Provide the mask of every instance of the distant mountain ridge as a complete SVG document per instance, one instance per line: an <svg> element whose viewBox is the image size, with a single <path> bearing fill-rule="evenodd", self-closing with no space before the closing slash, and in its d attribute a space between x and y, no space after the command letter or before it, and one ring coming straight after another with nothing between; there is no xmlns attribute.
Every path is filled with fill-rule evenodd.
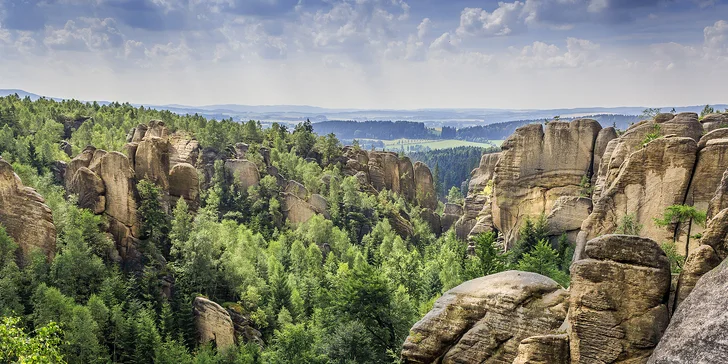
<svg viewBox="0 0 728 364"><path fill-rule="evenodd" d="M227 104L196 106L174 104L162 105L143 104L147 107L160 110L167 110L181 114L198 114L215 119L232 118L237 121L258 120L265 122L278 122L294 124L310 119L313 123L332 120L352 120L357 121L380 120L404 120L422 122L428 127L436 127L449 126L459 128L520 120L550 119L558 115L563 119L598 114L640 115L646 107L596 107L551 109L547 110L529 109L465 108L460 109L446 108L432 108L409 110L375 109L334 109L303 105L249 105ZM15 94L35 100L44 96L18 89L0 89L0 97ZM675 107L677 112L700 112L705 105ZM711 105L718 110L728 108L727 104ZM662 107L663 111L671 111L671 107ZM61 102L64 98L48 97ZM96 101L106 105L109 101ZM143 105L132 103L136 106Z"/></svg>

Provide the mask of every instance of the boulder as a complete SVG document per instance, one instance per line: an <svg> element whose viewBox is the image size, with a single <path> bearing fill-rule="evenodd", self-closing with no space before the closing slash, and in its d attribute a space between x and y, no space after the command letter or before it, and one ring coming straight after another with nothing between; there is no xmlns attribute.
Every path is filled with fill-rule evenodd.
<svg viewBox="0 0 728 364"><path fill-rule="evenodd" d="M585 252L585 258L574 262L571 267L570 305L568 315L571 363L642 363L646 361L659 341L669 321L667 304L671 278L669 261L659 245L650 239L624 235L605 235L587 242Z"/></svg>
<svg viewBox="0 0 728 364"><path fill-rule="evenodd" d="M173 167L178 164L185 163L195 166L198 160L200 151L200 146L198 141L190 135L183 132L176 132L169 136L170 148L170 166Z"/></svg>
<svg viewBox="0 0 728 364"><path fill-rule="evenodd" d="M306 200L308 196L308 191L305 187L305 186L298 182L294 180L289 180L286 186L284 191L292 194L303 200Z"/></svg>
<svg viewBox="0 0 728 364"><path fill-rule="evenodd" d="M464 283L446 292L436 301L432 310L413 326L403 346L401 356L404 363L512 363L516 358L519 346L523 340L534 336L547 334L560 327L566 317L568 306L568 293L550 278L533 273L514 271L507 271L475 279Z"/></svg>
<svg viewBox="0 0 728 364"><path fill-rule="evenodd" d="M94 150L93 155L89 163L88 168L92 170L94 170L100 161L102 157L106 155L108 152L104 150L99 149L95 149L97 150Z"/></svg>
<svg viewBox="0 0 728 364"><path fill-rule="evenodd" d="M653 364L672 363L725 363L728 351L728 297L725 293L728 289L728 262L725 261L702 277L697 283L694 290L677 308L668 327L647 363Z"/></svg>
<svg viewBox="0 0 728 364"><path fill-rule="evenodd" d="M228 311L218 304L203 297L196 297L193 301L193 310L195 318L195 326L197 331L198 339L200 344L205 344L213 342L218 349L223 349L235 345L235 334L233 322Z"/></svg>
<svg viewBox="0 0 728 364"><path fill-rule="evenodd" d="M258 185L260 178L257 166L254 163L244 159L230 159L225 162L225 167L226 173L231 181L239 186L242 190L246 191L249 187Z"/></svg>
<svg viewBox="0 0 728 364"><path fill-rule="evenodd" d="M388 212L387 215L388 220L394 231L399 235L405 240L410 237L414 234L414 228L406 211L400 209L398 212Z"/></svg>
<svg viewBox="0 0 728 364"><path fill-rule="evenodd" d="M134 163L135 173L137 180L145 179L160 186L164 190L169 190L169 185L168 177L170 172L170 162L169 155L170 143L165 139L152 136L146 136L139 144L135 154ZM146 134L150 134L151 128Z"/></svg>
<svg viewBox="0 0 728 364"><path fill-rule="evenodd" d="M697 146L693 138L669 137L656 139L630 155L620 168L618 176L594 203L593 211L583 223L577 241L575 259L579 259L582 250L587 241L598 236L615 232L622 218L628 214L633 215L638 223L643 225L641 235L662 242L672 240L674 234L669 229L655 225L654 218L662 215L666 207L676 204L682 204L688 188L695 163Z"/></svg>
<svg viewBox="0 0 728 364"><path fill-rule="evenodd" d="M248 316L244 315L238 305L233 305L233 307L228 307L227 310L231 318L234 327L235 337L238 344L251 343L255 343L262 347L264 343L262 339L262 333L253 327L253 323Z"/></svg>
<svg viewBox="0 0 728 364"><path fill-rule="evenodd" d="M419 205L424 208L434 210L437 208L437 198L434 185L436 185L430 170L424 163L418 161L414 165L414 176L416 200Z"/></svg>
<svg viewBox="0 0 728 364"><path fill-rule="evenodd" d="M512 364L569 364L570 360L569 351L569 342L568 335L563 334L557 335L548 335L536 336L525 339L521 342L518 348L518 355Z"/></svg>
<svg viewBox="0 0 728 364"><path fill-rule="evenodd" d="M68 193L78 195L78 206L82 208L86 208L92 211L96 214L100 214L104 212L106 206L105 193L105 185L98 175L86 167L81 167L76 172L70 181L66 188Z"/></svg>
<svg viewBox="0 0 728 364"><path fill-rule="evenodd" d="M549 122L544 128L539 123L521 127L503 143L501 156L496 166L494 181L495 186L492 211L495 226L504 236L505 240L509 245L516 240L520 226L528 218L535 218L544 213L548 213L558 198L564 196L578 196L583 188L579 186L583 178L591 179L592 160L595 142L601 127L598 122L588 119L581 119L570 122Z"/></svg>
<svg viewBox="0 0 728 364"><path fill-rule="evenodd" d="M190 207L194 210L199 206L200 182L197 170L191 165L186 163L178 163L171 169L169 177L169 195L175 198L184 198Z"/></svg>
<svg viewBox="0 0 728 364"><path fill-rule="evenodd" d="M37 250L44 254L50 262L54 255L56 244L56 228L54 224L52 212L41 195L31 188L24 186L18 175L14 171L9 163L0 158L0 224L19 246L18 262L21 267L27 263L33 251Z"/></svg>

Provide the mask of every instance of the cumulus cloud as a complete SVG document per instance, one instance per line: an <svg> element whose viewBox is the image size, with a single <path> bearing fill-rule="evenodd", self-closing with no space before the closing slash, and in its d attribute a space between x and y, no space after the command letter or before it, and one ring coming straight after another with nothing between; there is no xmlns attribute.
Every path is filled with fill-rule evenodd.
<svg viewBox="0 0 728 364"><path fill-rule="evenodd" d="M711 26L706 27L704 30L704 52L706 57L712 59L719 59L728 57L728 22L724 20L719 20Z"/></svg>
<svg viewBox="0 0 728 364"><path fill-rule="evenodd" d="M517 1L513 3L498 2L498 8L491 12L478 8L465 8L462 12L460 18L460 24L457 30L457 35L483 35L487 36L510 35L519 32L525 27L524 20L524 9L525 3Z"/></svg>
<svg viewBox="0 0 728 364"><path fill-rule="evenodd" d="M117 28L115 20L110 18L103 19L89 18L80 18L75 21L71 20L67 21L63 28L57 29L50 27L46 27L46 34L43 43L50 48L54 49L79 51L82 50L100 50L119 47L124 43L123 36Z"/></svg>
<svg viewBox="0 0 728 364"><path fill-rule="evenodd" d="M513 61L508 62L511 66L527 68L574 68L599 65L597 52L601 46L588 40L569 37L566 41L566 52L556 45L537 41L519 50L511 47L511 51L515 54Z"/></svg>

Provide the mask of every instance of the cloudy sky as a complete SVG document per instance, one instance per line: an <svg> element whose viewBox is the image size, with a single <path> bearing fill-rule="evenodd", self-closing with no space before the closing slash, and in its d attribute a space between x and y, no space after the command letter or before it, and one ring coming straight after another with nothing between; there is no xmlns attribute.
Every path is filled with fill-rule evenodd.
<svg viewBox="0 0 728 364"><path fill-rule="evenodd" d="M0 88L18 88L45 95L93 100L113 100L159 104L289 104L344 108L546 108L592 106L665 106L728 102L728 0L522 0L518 1L436 0L0 0Z"/></svg>

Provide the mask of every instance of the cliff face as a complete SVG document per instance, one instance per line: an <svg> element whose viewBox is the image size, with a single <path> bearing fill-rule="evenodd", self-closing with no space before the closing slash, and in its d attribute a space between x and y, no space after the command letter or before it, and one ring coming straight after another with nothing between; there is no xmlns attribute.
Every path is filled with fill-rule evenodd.
<svg viewBox="0 0 728 364"><path fill-rule="evenodd" d="M19 245L19 262L21 266L28 262L31 253L36 250L45 255L49 260L53 258L55 252L56 232L52 213L42 197L32 188L24 186L17 174L15 174L10 164L0 158L0 224L5 227L7 233Z"/></svg>

